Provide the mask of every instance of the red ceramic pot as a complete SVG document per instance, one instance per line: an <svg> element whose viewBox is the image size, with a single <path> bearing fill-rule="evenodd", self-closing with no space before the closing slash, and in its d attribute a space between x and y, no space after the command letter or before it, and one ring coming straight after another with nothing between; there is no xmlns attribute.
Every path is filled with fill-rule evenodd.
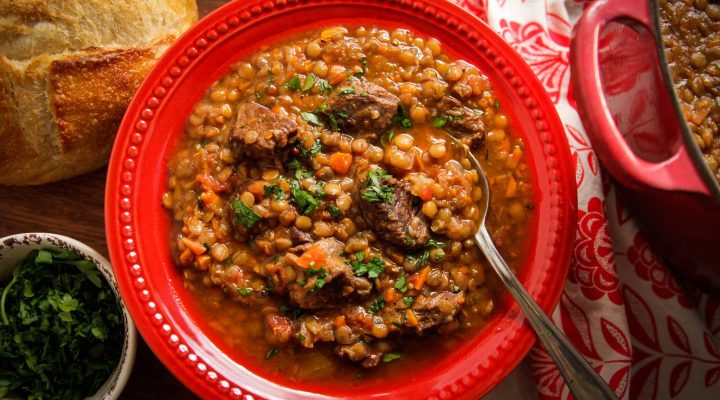
<svg viewBox="0 0 720 400"><path fill-rule="evenodd" d="M716 246L720 231L720 186L705 163L681 111L679 101L673 86L659 30L659 13L657 1L600 0L592 4L575 27L571 51L572 83L581 117L599 158L618 184L618 189L628 209L636 218L656 249L672 266L692 279L698 286L720 295L720 252Z"/></svg>
<svg viewBox="0 0 720 400"><path fill-rule="evenodd" d="M567 274L577 215L574 170L563 128L552 103L529 67L492 29L464 10L450 2L430 0L255 0L231 2L204 18L167 51L147 77L126 112L113 149L106 188L105 219L108 244L121 294L143 337L161 361L189 388L203 398L258 399L264 398L283 399L478 399L509 373L527 353L535 338L516 304L507 296L498 300L495 315L485 327L452 350L438 355L421 368L409 366L410 371L360 385L338 381L318 382L297 382L256 365L229 349L183 287L183 279L171 256L171 217L161 205L162 193L167 190L167 161L184 132L189 113L213 82L225 75L232 64L257 51L259 47L298 32L339 24L410 28L421 36L438 38L449 53L473 63L488 76L511 119L511 128L525 139L527 159L536 187L528 257L517 273L520 280L545 311L552 310L557 303Z"/></svg>

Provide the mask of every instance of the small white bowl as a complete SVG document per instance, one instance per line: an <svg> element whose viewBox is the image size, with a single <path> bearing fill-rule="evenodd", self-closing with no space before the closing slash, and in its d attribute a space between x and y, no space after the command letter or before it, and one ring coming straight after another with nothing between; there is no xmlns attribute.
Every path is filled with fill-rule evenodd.
<svg viewBox="0 0 720 400"><path fill-rule="evenodd" d="M113 400L119 397L127 382L134 364L137 345L137 332L129 313L120 299L117 283L113 274L110 262L96 251L81 242L65 236L49 233L23 233L0 238L0 282L7 282L10 278L14 269L27 255L31 250L39 249L70 250L91 261L103 275L117 298L122 311L125 330L125 340L118 364L108 379L90 399L97 400Z"/></svg>

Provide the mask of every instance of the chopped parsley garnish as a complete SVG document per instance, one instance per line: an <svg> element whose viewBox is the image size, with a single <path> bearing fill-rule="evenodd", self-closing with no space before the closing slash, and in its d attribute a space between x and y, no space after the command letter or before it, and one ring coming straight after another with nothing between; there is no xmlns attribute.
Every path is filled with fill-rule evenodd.
<svg viewBox="0 0 720 400"><path fill-rule="evenodd" d="M292 170L298 170L302 169L302 165L301 164L297 159L293 158L286 164L286 168Z"/></svg>
<svg viewBox="0 0 720 400"><path fill-rule="evenodd" d="M395 353L387 353L383 355L383 362L390 362L401 358L401 354Z"/></svg>
<svg viewBox="0 0 720 400"><path fill-rule="evenodd" d="M245 287L247 288L238 288L236 289L239 294L244 297L247 296L254 291L254 289L249 287Z"/></svg>
<svg viewBox="0 0 720 400"><path fill-rule="evenodd" d="M451 288L453 293L458 293L460 290L459 286L455 285L454 284Z"/></svg>
<svg viewBox="0 0 720 400"><path fill-rule="evenodd" d="M443 248L444 246L444 244L433 239L429 239L429 240L426 245L426 247L431 248Z"/></svg>
<svg viewBox="0 0 720 400"><path fill-rule="evenodd" d="M397 113L393 116L392 120L397 124L405 128L409 128L412 127L412 121L410 120L408 111L405 106L401 104L398 108Z"/></svg>
<svg viewBox="0 0 720 400"><path fill-rule="evenodd" d="M294 201L298 207L302 214L307 215L312 213L321 203L313 194L308 191L301 188L298 181L293 181L291 184L291 191Z"/></svg>
<svg viewBox="0 0 720 400"><path fill-rule="evenodd" d="M395 187L391 185L382 185L380 181L392 177L383 170L378 168L368 172L369 185L362 193L362 199L369 202L381 202L392 203Z"/></svg>
<svg viewBox="0 0 720 400"><path fill-rule="evenodd" d="M445 256L444 252L440 251L437 251L434 257L435 261L441 261Z"/></svg>
<svg viewBox="0 0 720 400"><path fill-rule="evenodd" d="M265 360L268 360L278 354L279 350L273 347L269 347L265 354Z"/></svg>
<svg viewBox="0 0 720 400"><path fill-rule="evenodd" d="M371 314L375 314L385 307L385 302L384 297L377 297L372 304L368 309L368 310Z"/></svg>
<svg viewBox="0 0 720 400"><path fill-rule="evenodd" d="M320 90L320 94L324 94L333 90L333 87L324 79L317 78L315 86Z"/></svg>
<svg viewBox="0 0 720 400"><path fill-rule="evenodd" d="M394 136L394 130L390 130L380 138L380 145L384 148L393 140Z"/></svg>
<svg viewBox="0 0 720 400"><path fill-rule="evenodd" d="M301 87L301 83L300 79L297 75L284 84L285 87L295 90L299 90Z"/></svg>
<svg viewBox="0 0 720 400"><path fill-rule="evenodd" d="M307 77L303 86L301 90L303 91L307 91L311 89L314 85L315 84L316 76L312 73L310 73Z"/></svg>
<svg viewBox="0 0 720 400"><path fill-rule="evenodd" d="M0 284L0 353L0 398L4 398L11 391L18 392L11 398L49 399L82 399L92 396L108 378L118 362L124 339L123 319L118 300L96 267L94 263L71 251L42 250L32 250L13 270L11 281Z"/></svg>
<svg viewBox="0 0 720 400"><path fill-rule="evenodd" d="M266 185L264 188L264 197L271 197L276 200L281 200L285 198L285 194L284 190L278 185L274 184L272 185Z"/></svg>
<svg viewBox="0 0 720 400"><path fill-rule="evenodd" d="M352 267L353 273L357 276L367 275L368 278L375 279L385 270L385 262L379 257L375 256L371 258L365 263L365 252L361 251L361 252L356 253L356 261L347 261Z"/></svg>
<svg viewBox="0 0 720 400"><path fill-rule="evenodd" d="M332 204L328 206L327 210L330 214L331 216L336 217L340 216L341 212L339 208L336 205Z"/></svg>
<svg viewBox="0 0 720 400"><path fill-rule="evenodd" d="M281 313L286 314L290 313L292 310L292 309L288 304L282 303L284 304L280 304L278 308Z"/></svg>
<svg viewBox="0 0 720 400"><path fill-rule="evenodd" d="M314 125L319 126L324 126L324 124L320 117L316 114L312 112L306 112L302 111L304 112L300 112L300 116L307 122Z"/></svg>
<svg viewBox="0 0 720 400"><path fill-rule="evenodd" d="M305 146L299 143L296 146L298 150L300 155L305 158L309 158L318 153L322 151L322 145L320 139L316 139L312 146L308 149L305 148Z"/></svg>
<svg viewBox="0 0 720 400"><path fill-rule="evenodd" d="M499 109L501 106L499 100L500 99L496 99L494 103L494 105L495 109Z"/></svg>
<svg viewBox="0 0 720 400"><path fill-rule="evenodd" d="M336 111L332 111L328 116L328 121L332 130L337 132L339 131L338 124L338 119L348 119L349 115L347 111L345 110L338 110Z"/></svg>
<svg viewBox="0 0 720 400"><path fill-rule="evenodd" d="M258 214L251 208L243 202L239 200L233 200L231 204L236 216L236 222L241 224L247 228L251 228L255 223L261 219L261 216Z"/></svg>
<svg viewBox="0 0 720 400"><path fill-rule="evenodd" d="M414 302L414 297L408 296L404 297L403 298L403 302L407 307L411 307Z"/></svg>
<svg viewBox="0 0 720 400"><path fill-rule="evenodd" d="M354 74L353 75L358 78L359 78L365 74L367 70L367 57L362 57L360 60L361 67L361 71Z"/></svg>
<svg viewBox="0 0 720 400"><path fill-rule="evenodd" d="M407 284L407 280L404 271L403 271L396 281L393 287L403 293L407 291L408 287Z"/></svg>
<svg viewBox="0 0 720 400"><path fill-rule="evenodd" d="M414 254L408 254L405 259L416 267L421 267L427 264L429 256L429 250L425 248L422 252Z"/></svg>
<svg viewBox="0 0 720 400"><path fill-rule="evenodd" d="M353 94L355 93L355 88L353 87L347 87L338 91L338 93L342 95Z"/></svg>
<svg viewBox="0 0 720 400"><path fill-rule="evenodd" d="M325 285L326 281L326 275L324 274L319 276L318 276L315 281L315 289L320 289Z"/></svg>
<svg viewBox="0 0 720 400"><path fill-rule="evenodd" d="M302 334L298 334L297 336L297 340L301 342L305 340L307 338Z"/></svg>
<svg viewBox="0 0 720 400"><path fill-rule="evenodd" d="M448 120L446 117L435 117L433 121L433 126L436 128L441 128L445 126L447 124Z"/></svg>
<svg viewBox="0 0 720 400"><path fill-rule="evenodd" d="M302 164L296 159L294 157L291 161L286 164L286 168L289 170L295 170L294 175L296 179L300 180L308 178L314 174L314 172L312 169L304 171Z"/></svg>

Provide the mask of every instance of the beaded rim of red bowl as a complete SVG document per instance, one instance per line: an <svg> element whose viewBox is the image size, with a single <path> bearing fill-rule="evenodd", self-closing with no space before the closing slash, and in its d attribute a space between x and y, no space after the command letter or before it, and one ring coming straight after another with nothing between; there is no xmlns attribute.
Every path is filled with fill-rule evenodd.
<svg viewBox="0 0 720 400"><path fill-rule="evenodd" d="M548 264L542 279L530 291L547 312L557 304L567 273L577 208L572 164L566 139L559 119L552 103L530 69L514 51L487 26L477 28L470 24L484 24L454 4L433 2L429 0L258 0L245 2L231 2L209 15L184 35L163 56L141 87L129 107L118 134L111 158L106 189L106 232L111 255L123 298L148 344L174 374L198 395L250 400L261 397L231 379L217 372L191 348L176 330L172 321L165 317L147 283L134 226L139 223L133 214L134 204L140 191L137 168L144 144L153 130L152 121L175 82L192 71L191 64L226 35L241 30L261 18L265 18L278 11L296 7L360 4L409 13L432 21L475 44L493 64L514 89L535 124L533 128L542 143L542 159L547 166L548 189L544 195L550 204L548 220L556 227L543 237L547 244ZM517 325L517 329L488 358L488 362L477 366L455 381L426 391L428 399L443 399L469 395L490 370L501 368L501 372L494 371L492 379L481 383L482 389L472 395L484 394L516 366L529 349L535 338L528 327Z"/></svg>

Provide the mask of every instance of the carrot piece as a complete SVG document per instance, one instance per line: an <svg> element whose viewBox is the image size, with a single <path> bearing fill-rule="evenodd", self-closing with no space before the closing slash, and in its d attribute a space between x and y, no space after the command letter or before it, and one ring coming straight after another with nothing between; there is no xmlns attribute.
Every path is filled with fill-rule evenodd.
<svg viewBox="0 0 720 400"><path fill-rule="evenodd" d="M209 268L211 259L210 256L206 255L202 255L198 257L197 258L197 263L200 270L206 270Z"/></svg>
<svg viewBox="0 0 720 400"><path fill-rule="evenodd" d="M428 184L427 186L425 186L419 191L418 196L421 200L425 201L429 201L433 198L433 194L432 190Z"/></svg>
<svg viewBox="0 0 720 400"><path fill-rule="evenodd" d="M407 308L406 313L406 321L407 325L413 327L418 326L419 323L417 318L413 311Z"/></svg>
<svg viewBox="0 0 720 400"><path fill-rule="evenodd" d="M414 285L415 289L419 290L423 287L430 272L430 267L426 266L416 275Z"/></svg>
<svg viewBox="0 0 720 400"><path fill-rule="evenodd" d="M328 82L333 86L338 84L345 80L347 76L345 68L341 65L331 65L328 75Z"/></svg>
<svg viewBox="0 0 720 400"><path fill-rule="evenodd" d="M396 301L397 297L397 291L393 288L388 288L385 293L384 298L386 303L393 303Z"/></svg>
<svg viewBox="0 0 720 400"><path fill-rule="evenodd" d="M333 325L336 328L341 327L346 325L345 316L343 315L339 315L334 318Z"/></svg>
<svg viewBox="0 0 720 400"><path fill-rule="evenodd" d="M215 202L218 198L218 197L215 192L211 191L205 191L200 194L200 199L204 202L202 203L206 206Z"/></svg>
<svg viewBox="0 0 720 400"><path fill-rule="evenodd" d="M206 172L202 172L196 176L196 181L199 182L206 191L213 191L215 192L228 190L229 186L224 183L220 183L211 175Z"/></svg>
<svg viewBox="0 0 720 400"><path fill-rule="evenodd" d="M196 255L200 255L205 253L208 250L203 245L193 240L187 238L183 238L182 243Z"/></svg>
<svg viewBox="0 0 720 400"><path fill-rule="evenodd" d="M517 183L514 177L510 176L508 182L506 192L506 197L511 198L515 197L517 193Z"/></svg>
<svg viewBox="0 0 720 400"><path fill-rule="evenodd" d="M297 259L296 264L300 267L306 269L313 267L319 267L325 264L325 262L327 255L324 249L318 245L314 245L307 250Z"/></svg>
<svg viewBox="0 0 720 400"><path fill-rule="evenodd" d="M248 185L247 190L249 192L255 196L256 200L262 199L264 195L264 191L266 184L266 182L258 180L254 181Z"/></svg>
<svg viewBox="0 0 720 400"><path fill-rule="evenodd" d="M180 261L182 265L187 266L191 263L194 257L193 253L192 252L189 248L186 248L181 254L179 257L179 261Z"/></svg>
<svg viewBox="0 0 720 400"><path fill-rule="evenodd" d="M334 152L329 158L329 164L332 169L337 173L343 175L347 173L352 163L353 156L347 153L339 152Z"/></svg>

